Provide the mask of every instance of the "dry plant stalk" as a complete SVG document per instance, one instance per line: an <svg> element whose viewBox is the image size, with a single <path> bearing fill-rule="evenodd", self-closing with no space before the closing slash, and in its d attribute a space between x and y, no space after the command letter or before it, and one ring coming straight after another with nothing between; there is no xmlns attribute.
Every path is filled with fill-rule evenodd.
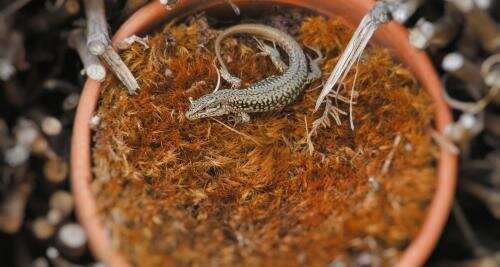
<svg viewBox="0 0 500 267"><path fill-rule="evenodd" d="M106 48L110 45L111 42L109 36L108 29L108 25L106 19L104 1L102 0L84 0L85 12L87 20L86 19L87 31L87 45L89 50L93 55L100 56L106 52Z"/></svg>
<svg viewBox="0 0 500 267"><path fill-rule="evenodd" d="M319 126L330 127L329 116L333 117L338 125L341 125L340 116L341 110L331 102L333 98L337 104L340 89L343 82L353 66L358 63L362 56L363 52L372 36L379 26L386 23L392 19L392 12L402 7L392 3L381 1L376 4L362 19L352 36L352 37L328 78L316 102L315 108L315 112L320 108L321 104L325 103L325 109L322 116L315 121L311 130L307 137L307 141L310 153L313 153L314 147L311 139L312 135L316 133ZM349 117L351 130L354 130L354 126L352 110L355 83L353 83L349 101ZM357 74L357 70L354 79L356 81Z"/></svg>
<svg viewBox="0 0 500 267"><path fill-rule="evenodd" d="M324 86L315 106L315 111L317 111L325 98L326 98L335 86L338 88L354 64L359 61L360 58L369 41L376 30L380 25L388 22L391 18L390 9L393 8L390 3L382 2L378 2L363 18L353 35L350 41Z"/></svg>
<svg viewBox="0 0 500 267"><path fill-rule="evenodd" d="M111 46L107 46L104 53L101 55L102 57L113 71L117 77L125 86L130 94L135 94L139 86L137 81L129 69L122 60L117 52Z"/></svg>
<svg viewBox="0 0 500 267"><path fill-rule="evenodd" d="M72 48L76 50L84 66L84 70L86 75L90 78L97 81L103 81L106 75L106 71L104 67L101 63L98 57L90 52L87 45L83 29L76 29L71 31L68 37L68 45Z"/></svg>
<svg viewBox="0 0 500 267"><path fill-rule="evenodd" d="M118 78L126 87L130 94L135 94L139 86L136 79L128 68L123 62L119 55L110 44L111 43L108 31L108 25L106 21L104 1L102 0L85 0L84 2L87 21L87 45L90 52L95 55L100 56L103 58Z"/></svg>

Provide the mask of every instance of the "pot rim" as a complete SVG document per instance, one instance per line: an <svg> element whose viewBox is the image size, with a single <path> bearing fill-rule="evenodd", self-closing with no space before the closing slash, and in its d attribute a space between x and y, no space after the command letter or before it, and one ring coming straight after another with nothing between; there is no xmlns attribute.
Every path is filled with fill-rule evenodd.
<svg viewBox="0 0 500 267"><path fill-rule="evenodd" d="M117 251L112 249L111 241L100 220L95 200L91 190L92 175L91 154L91 132L89 121L95 111L100 92L100 83L88 78L82 91L75 117L71 146L71 187L75 198L76 212L79 221L89 236L89 242L90 248L95 256L109 266L130 266L125 258ZM456 184L457 157L444 149L441 148L436 172L438 178L434 195L425 219L418 234L411 242L397 262L397 266L422 266L430 255L438 240L446 222L451 208ZM443 97L441 82L431 62L425 53L414 48L409 44L407 29L395 23L389 23L378 30L375 36L376 40L387 46L391 47L402 62L409 67L416 77L432 98L436 109L435 116L436 128L441 134L446 125L453 121L451 113ZM164 6L158 1L151 2L134 13L118 30L112 40L114 46L125 38L133 34L137 34L165 19L197 12L203 9L223 5L225 0L179 0L173 8ZM347 15L351 15L351 21L359 21L361 17L374 4L374 0L338 0L334 1L314 0L305 1L295 0L232 0L237 4L243 6L257 4L282 4L302 7L325 15L342 14L344 21Z"/></svg>

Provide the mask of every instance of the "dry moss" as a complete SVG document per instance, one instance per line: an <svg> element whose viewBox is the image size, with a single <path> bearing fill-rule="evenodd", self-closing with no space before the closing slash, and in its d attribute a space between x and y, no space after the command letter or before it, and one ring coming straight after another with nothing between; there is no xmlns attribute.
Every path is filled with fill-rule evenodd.
<svg viewBox="0 0 500 267"><path fill-rule="evenodd" d="M150 37L150 50L135 44L122 55L142 85L138 95L131 97L113 77L107 80L103 89L98 110L102 123L96 132L93 153L96 179L94 185L99 207L111 232L114 243L133 263L141 266L194 265L294 266L299 265L323 266L336 259L348 262L370 259L387 263L393 261L417 233L434 190L435 178L433 163L435 150L427 130L431 127L432 109L429 98L418 86L409 71L392 60L388 52L379 48L369 48L358 68L356 88L359 92L354 109L355 132L349 129L347 117L343 117L343 125L320 130L314 138L316 153L309 155L306 142L307 131L318 114L311 113L319 90L313 90L319 83L312 84L297 101L280 112L251 115L252 122L234 127L241 135L213 120L207 119L189 122L183 116L189 105L188 97L196 98L214 89L218 75L213 66L213 31L201 17L186 25L168 26ZM303 20L296 39L303 43L319 47L327 56L323 71L331 70L352 32L337 20L311 17ZM225 41L224 52L232 72L239 74L246 86L276 72L268 58L255 56L256 50L250 38L236 38ZM344 94L348 94L353 82L352 78L345 83ZM385 173L382 166L390 160L390 167ZM401 137L401 142L394 147L396 136ZM339 103L339 107L345 110L348 105Z"/></svg>

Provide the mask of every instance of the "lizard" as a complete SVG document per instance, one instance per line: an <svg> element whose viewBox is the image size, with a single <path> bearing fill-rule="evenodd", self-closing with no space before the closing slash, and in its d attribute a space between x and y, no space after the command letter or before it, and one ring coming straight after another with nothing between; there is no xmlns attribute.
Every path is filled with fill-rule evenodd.
<svg viewBox="0 0 500 267"><path fill-rule="evenodd" d="M287 105L294 102L307 84L320 78L321 72L319 65L324 59L320 51L311 47L319 56L313 60L307 56L310 62L309 71L306 56L300 45L290 35L272 27L260 24L240 24L228 28L218 35L215 41L215 50L216 56L221 66L221 76L232 85L232 89L222 89L203 96L195 100L190 99L191 105L185 115L188 120L227 115L233 115L236 122L250 122L249 113L272 111L280 110ZM270 56L273 63L282 73L277 76L271 76L240 90L234 89L240 85L240 79L231 75L222 59L220 48L222 40L228 36L243 33L251 34L275 43L283 49L288 55L288 66L280 59L278 50L257 39L259 47L264 53Z"/></svg>

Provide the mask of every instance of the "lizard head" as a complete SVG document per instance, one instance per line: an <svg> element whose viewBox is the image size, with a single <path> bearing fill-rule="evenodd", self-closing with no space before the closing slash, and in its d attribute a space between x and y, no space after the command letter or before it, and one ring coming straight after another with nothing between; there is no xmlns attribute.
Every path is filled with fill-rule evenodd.
<svg viewBox="0 0 500 267"><path fill-rule="evenodd" d="M224 101L220 94L214 93L205 95L196 100L191 100L190 98L191 105L189 109L185 114L186 118L189 120L194 120L202 118L220 116L225 115L230 113L224 106Z"/></svg>

